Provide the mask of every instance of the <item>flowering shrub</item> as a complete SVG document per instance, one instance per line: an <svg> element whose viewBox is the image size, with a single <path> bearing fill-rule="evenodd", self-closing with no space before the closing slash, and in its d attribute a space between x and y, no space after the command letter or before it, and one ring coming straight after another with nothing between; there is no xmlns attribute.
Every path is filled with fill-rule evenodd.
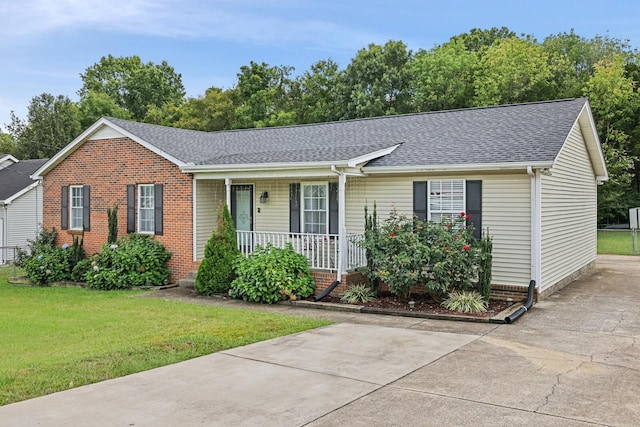
<svg viewBox="0 0 640 427"><path fill-rule="evenodd" d="M33 283L39 285L43 285L55 282L67 280L71 279L71 263L72 253L70 248L54 247L48 248L41 248L32 256L24 259L23 263L26 274Z"/></svg>
<svg viewBox="0 0 640 427"><path fill-rule="evenodd" d="M295 251L290 243L283 249L275 247L269 243L265 248L257 246L252 254L245 258L241 257L236 261L235 266L237 277L231 284L229 295L246 301L272 303L287 299L294 300L308 297L314 292L315 284L310 272L308 259Z"/></svg>
<svg viewBox="0 0 640 427"><path fill-rule="evenodd" d="M51 232L41 229L35 240L29 242L29 251L24 251L20 255L18 263L24 268L27 275L33 284L43 285L55 282L63 281L72 279L72 270L79 261L84 258L85 254L83 247L82 240L75 236L72 245L64 244L60 247L55 247L54 243L57 233L54 228Z"/></svg>
<svg viewBox="0 0 640 427"><path fill-rule="evenodd" d="M425 222L398 215L396 211L392 211L389 218L374 232L369 232L362 244L373 259L376 270L369 272L369 276L385 282L392 293L404 298L409 297L412 287L417 286L423 287L438 297L444 297L451 289L466 289L472 287L477 275L478 252L474 238L472 226L466 226L466 220L471 217L463 212L452 222L447 220L440 222Z"/></svg>
<svg viewBox="0 0 640 427"><path fill-rule="evenodd" d="M96 289L108 290L113 289L121 289L149 285L160 285L169 279L169 270L166 264L170 258L171 254L165 250L164 246L149 235L133 234L122 237L117 243L102 245L102 254L97 254L90 258L90 265L83 264L83 268L87 269L85 275L87 286Z"/></svg>

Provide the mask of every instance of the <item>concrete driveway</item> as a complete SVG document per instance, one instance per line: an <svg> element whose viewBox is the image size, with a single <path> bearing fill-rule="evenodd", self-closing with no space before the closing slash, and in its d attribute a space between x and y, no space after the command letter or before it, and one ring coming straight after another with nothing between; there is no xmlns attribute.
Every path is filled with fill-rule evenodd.
<svg viewBox="0 0 640 427"><path fill-rule="evenodd" d="M539 303L513 325L469 323L314 310L285 306L262 308L297 315L331 317L339 322L335 325L242 347L154 370L0 407L0 426L190 426L203 425L238 426L398 426L405 425L510 426L521 425L570 426L604 425L617 426L640 426L640 257L602 256L592 273ZM196 298L196 302L236 305L243 303Z"/></svg>

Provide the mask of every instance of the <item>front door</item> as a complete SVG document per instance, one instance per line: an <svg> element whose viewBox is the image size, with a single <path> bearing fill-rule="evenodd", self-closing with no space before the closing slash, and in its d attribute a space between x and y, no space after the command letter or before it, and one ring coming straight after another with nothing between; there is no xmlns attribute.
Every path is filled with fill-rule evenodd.
<svg viewBox="0 0 640 427"><path fill-rule="evenodd" d="M242 232L248 233L238 233L238 245L245 248L252 248L251 230L253 232L253 185L231 185L231 214L236 230Z"/></svg>

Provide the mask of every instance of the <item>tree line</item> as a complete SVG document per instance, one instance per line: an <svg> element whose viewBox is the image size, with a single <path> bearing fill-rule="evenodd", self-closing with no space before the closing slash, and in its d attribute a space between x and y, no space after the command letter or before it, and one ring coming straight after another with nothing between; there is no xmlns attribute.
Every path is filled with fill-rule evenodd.
<svg viewBox="0 0 640 427"><path fill-rule="evenodd" d="M31 100L25 120L12 113L5 133L0 132L0 153L9 153L21 158L42 158L52 156L100 117L107 116L189 129L208 131L313 123L397 114L579 97L589 97L611 179L599 188L599 223L613 223L626 220L628 207L640 205L640 95L638 91L640 80L639 52L626 41L604 36L584 38L572 31L549 36L540 41L530 35L518 34L503 27L473 30L452 37L443 44L413 52L401 41L389 41L383 45L372 44L358 51L344 69L331 59L319 60L297 76L292 66L252 62L241 67L233 88L210 87L202 96L186 97L181 75L167 63L145 63L138 57L104 57L82 73L78 102L72 102L68 96L42 93Z"/></svg>

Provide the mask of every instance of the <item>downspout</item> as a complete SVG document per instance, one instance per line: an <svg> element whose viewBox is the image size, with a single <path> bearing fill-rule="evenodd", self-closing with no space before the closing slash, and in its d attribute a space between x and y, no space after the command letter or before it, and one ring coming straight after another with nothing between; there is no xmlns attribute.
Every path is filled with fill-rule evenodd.
<svg viewBox="0 0 640 427"><path fill-rule="evenodd" d="M346 229L345 225L346 217L345 193L346 187L346 175L343 171L338 171L335 165L331 165L331 171L338 175L338 222L339 226L338 233L338 257L336 281L340 282L342 278L343 270L345 270L346 244Z"/></svg>
<svg viewBox="0 0 640 427"><path fill-rule="evenodd" d="M510 324L516 320L529 310L533 304L534 298L535 286L536 282L533 280L531 280L528 289L527 298L524 304L519 308L511 314L504 319L505 323Z"/></svg>
<svg viewBox="0 0 640 427"><path fill-rule="evenodd" d="M531 223L531 240L530 244L531 258L531 267L530 278L538 284L541 284L541 179L539 170L534 170L531 166L527 166L527 174L531 177L530 184Z"/></svg>
<svg viewBox="0 0 640 427"><path fill-rule="evenodd" d="M7 219L8 213L7 204L3 203L2 207L4 212L3 216L2 227L2 240L0 240L0 246L7 246L8 239L6 234L8 228L7 225ZM0 262L3 262L7 260L7 249L3 248L0 251L2 252L0 258Z"/></svg>

